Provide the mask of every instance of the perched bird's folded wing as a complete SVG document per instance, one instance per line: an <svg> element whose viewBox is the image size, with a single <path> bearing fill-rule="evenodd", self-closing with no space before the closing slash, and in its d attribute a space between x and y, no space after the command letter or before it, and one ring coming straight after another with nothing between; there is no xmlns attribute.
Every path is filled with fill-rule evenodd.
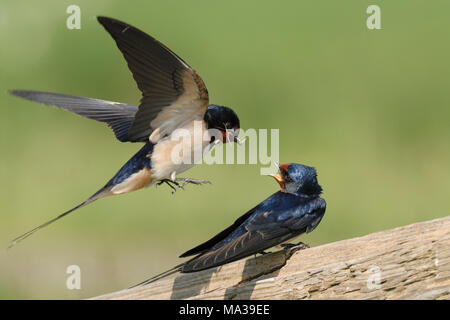
<svg viewBox="0 0 450 320"><path fill-rule="evenodd" d="M284 228L288 229L294 233L298 233L299 234L312 231L318 224L324 215L326 206L325 200L321 198L317 198L301 206L296 210L289 210L285 213L274 211L256 215L246 226L246 229L250 232L273 230L275 229Z"/></svg>
<svg viewBox="0 0 450 320"><path fill-rule="evenodd" d="M191 249L179 256L181 258L190 256L204 252L210 249L215 245L226 238L244 222L248 218L257 210L258 206L257 206L246 213L240 217L230 226L209 240Z"/></svg>
<svg viewBox="0 0 450 320"><path fill-rule="evenodd" d="M208 105L208 92L203 82L196 72L174 53L155 39L141 31L129 25L117 20L105 17L98 17L98 20L116 41L118 47L124 56L142 94L141 102L133 123L128 133L128 141L144 141L149 138L154 144L161 137L169 134L177 128L195 119L202 119Z"/></svg>
<svg viewBox="0 0 450 320"><path fill-rule="evenodd" d="M255 231L249 231L218 249L209 251L194 258L186 262L182 267L182 272L193 272L202 270L232 262L260 252L290 239L294 236L291 229L281 226Z"/></svg>
<svg viewBox="0 0 450 320"><path fill-rule="evenodd" d="M132 124L136 113L138 109L136 106L115 102L91 98L82 97L53 93L36 91L22 90L12 90L10 94L32 101L64 109L89 119L107 123L109 127L113 130L117 139L123 142L128 140L128 131Z"/></svg>
<svg viewBox="0 0 450 320"><path fill-rule="evenodd" d="M324 200L320 198L311 202L309 206L304 206L298 210L291 210L284 212L257 210L249 221L245 225L246 232L235 234L229 233L218 242L211 248L202 252L197 256L186 262L181 268L183 272L191 272L198 271L221 265L247 257L260 252L287 241L306 232L310 232L318 225L324 214L326 205Z"/></svg>

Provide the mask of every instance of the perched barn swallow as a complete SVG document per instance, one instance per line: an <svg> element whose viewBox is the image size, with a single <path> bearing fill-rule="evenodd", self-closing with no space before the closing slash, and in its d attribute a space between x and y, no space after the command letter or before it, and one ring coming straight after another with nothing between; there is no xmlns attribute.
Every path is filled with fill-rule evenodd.
<svg viewBox="0 0 450 320"><path fill-rule="evenodd" d="M233 110L223 106L209 105L208 92L204 83L195 70L169 49L157 40L132 26L117 20L98 16L98 20L113 38L124 57L142 95L139 107L127 104L96 99L44 92L19 90L10 91L13 95L29 100L64 109L89 119L106 123L113 131L117 139L122 142L141 142L146 143L103 187L82 203L32 230L13 240L10 247L42 228L78 209L103 197L131 192L155 184L167 183L174 190L174 185L181 187L187 183L200 184L208 181L183 178L177 178L177 174L181 173L194 166L196 162L172 161L174 148L190 153L181 155L193 159L194 154L203 154L218 142L240 142L238 137L240 125L239 118ZM188 132L194 141L187 139L171 139L178 128ZM214 130L220 134L211 134ZM201 131L194 129L199 126Z"/></svg>
<svg viewBox="0 0 450 320"><path fill-rule="evenodd" d="M140 285L151 283L176 272L187 273L203 270L219 266L259 253L264 253L265 250L277 245L288 245L285 243L304 233L308 233L315 229L320 222L325 212L326 202L320 196L322 189L318 183L316 171L313 167L292 163L278 166L280 172L273 176L280 185L281 190L275 193L239 218L230 226L206 242L182 254L179 258L195 255L195 257L139 284Z"/></svg>

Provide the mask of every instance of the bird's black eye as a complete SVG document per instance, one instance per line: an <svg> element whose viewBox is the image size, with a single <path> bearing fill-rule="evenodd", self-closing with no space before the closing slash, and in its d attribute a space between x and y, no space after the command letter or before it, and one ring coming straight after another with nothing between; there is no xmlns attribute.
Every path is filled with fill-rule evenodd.
<svg viewBox="0 0 450 320"><path fill-rule="evenodd" d="M282 170L280 171L284 181L286 183L292 182L293 180L288 173L289 172L284 171L286 170Z"/></svg>

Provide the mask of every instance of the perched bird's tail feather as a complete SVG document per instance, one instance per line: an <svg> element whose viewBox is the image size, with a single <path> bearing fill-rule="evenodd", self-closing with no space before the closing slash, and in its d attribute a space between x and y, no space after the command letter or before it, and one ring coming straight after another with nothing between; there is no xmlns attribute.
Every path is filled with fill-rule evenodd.
<svg viewBox="0 0 450 320"><path fill-rule="evenodd" d="M157 281L168 276L181 271L184 264L185 263L182 263L164 272L150 278L131 287L128 289L134 288L140 286L146 285Z"/></svg>
<svg viewBox="0 0 450 320"><path fill-rule="evenodd" d="M37 231L45 227L62 218L72 212L93 202L94 201L106 196L109 195L109 188L105 188L107 187L101 189L85 201L81 203L73 208L67 211L52 219L37 227L12 240L8 248L9 249L13 247L18 243L29 237Z"/></svg>

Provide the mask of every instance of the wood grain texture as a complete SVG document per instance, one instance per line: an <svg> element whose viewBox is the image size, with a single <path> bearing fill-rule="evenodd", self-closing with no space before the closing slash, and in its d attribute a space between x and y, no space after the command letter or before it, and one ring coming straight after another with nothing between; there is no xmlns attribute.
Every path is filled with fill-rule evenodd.
<svg viewBox="0 0 450 320"><path fill-rule="evenodd" d="M450 217L415 224L302 250L279 251L266 255L239 261L217 268L189 274L178 274L175 278L164 279L146 286L121 291L100 296L93 299L450 299Z"/></svg>

